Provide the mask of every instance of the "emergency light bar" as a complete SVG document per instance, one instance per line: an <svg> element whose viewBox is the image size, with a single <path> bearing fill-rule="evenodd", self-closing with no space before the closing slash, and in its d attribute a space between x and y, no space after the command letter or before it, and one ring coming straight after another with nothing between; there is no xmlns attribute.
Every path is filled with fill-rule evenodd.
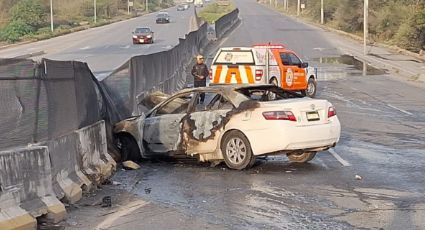
<svg viewBox="0 0 425 230"><path fill-rule="evenodd" d="M285 49L286 47L285 45L279 44L259 44L252 46L255 48L263 48L278 49Z"/></svg>

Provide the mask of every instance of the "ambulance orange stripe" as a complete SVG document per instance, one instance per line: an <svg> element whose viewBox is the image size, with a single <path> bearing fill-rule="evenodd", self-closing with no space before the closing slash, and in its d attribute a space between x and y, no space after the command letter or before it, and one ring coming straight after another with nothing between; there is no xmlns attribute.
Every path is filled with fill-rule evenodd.
<svg viewBox="0 0 425 230"><path fill-rule="evenodd" d="M218 83L220 82L220 78L223 66L222 68L222 65L218 65L216 68L216 69L213 79L213 83Z"/></svg>
<svg viewBox="0 0 425 230"><path fill-rule="evenodd" d="M254 82L254 80L252 70L250 66L249 65L245 65L245 70L247 74L248 83L251 84L255 83Z"/></svg>
<svg viewBox="0 0 425 230"><path fill-rule="evenodd" d="M232 78L232 74L233 72L236 78L236 83L240 84L241 82L242 84L242 80L240 74L239 67L231 67L230 69L229 67L226 75L225 83L231 83Z"/></svg>

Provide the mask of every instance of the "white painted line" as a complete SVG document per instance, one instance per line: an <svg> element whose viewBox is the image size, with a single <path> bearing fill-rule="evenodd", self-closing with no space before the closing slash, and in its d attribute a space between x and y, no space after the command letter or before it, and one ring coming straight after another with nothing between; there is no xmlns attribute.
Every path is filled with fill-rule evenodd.
<svg viewBox="0 0 425 230"><path fill-rule="evenodd" d="M326 169L330 169L329 168L321 159L316 157L315 160L319 162L321 166L322 166Z"/></svg>
<svg viewBox="0 0 425 230"><path fill-rule="evenodd" d="M90 48L90 46L87 46L80 48L80 50L86 50Z"/></svg>
<svg viewBox="0 0 425 230"><path fill-rule="evenodd" d="M95 227L95 230L103 230L107 229L117 220L121 217L126 215L142 207L149 203L147 202L142 200L138 200L138 201L133 202L126 205L109 217L104 220L99 224Z"/></svg>
<svg viewBox="0 0 425 230"><path fill-rule="evenodd" d="M337 160L344 166L351 166L351 164L338 155L333 149L329 149L328 151L330 152L332 156L334 156L336 160Z"/></svg>
<svg viewBox="0 0 425 230"><path fill-rule="evenodd" d="M408 115L411 115L412 117L413 114L407 111L396 107L390 104L387 104L387 106L388 106L399 111L404 113Z"/></svg>

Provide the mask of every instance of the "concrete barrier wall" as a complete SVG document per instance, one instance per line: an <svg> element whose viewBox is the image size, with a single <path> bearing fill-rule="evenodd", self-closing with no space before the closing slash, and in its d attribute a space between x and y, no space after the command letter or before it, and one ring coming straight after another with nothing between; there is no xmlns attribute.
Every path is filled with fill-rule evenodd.
<svg viewBox="0 0 425 230"><path fill-rule="evenodd" d="M79 166L86 176L95 184L100 184L104 180L110 177L116 168L116 163L108 153L107 148L106 130L104 121L100 121L92 125L75 131L77 137L76 141L77 145L77 161Z"/></svg>
<svg viewBox="0 0 425 230"><path fill-rule="evenodd" d="M0 151L0 229L36 229L36 218L45 215L54 222L58 222L64 219L66 213L64 205L57 199L53 191L52 186L51 166L48 149L47 147L39 146L4 151Z"/></svg>
<svg viewBox="0 0 425 230"><path fill-rule="evenodd" d="M58 198L68 203L74 203L81 199L83 190L82 188L89 190L92 186L92 182L83 174L77 161L78 150L77 145L77 132L72 132L71 134L65 135L48 142L47 145L49 150L52 167L53 190Z"/></svg>

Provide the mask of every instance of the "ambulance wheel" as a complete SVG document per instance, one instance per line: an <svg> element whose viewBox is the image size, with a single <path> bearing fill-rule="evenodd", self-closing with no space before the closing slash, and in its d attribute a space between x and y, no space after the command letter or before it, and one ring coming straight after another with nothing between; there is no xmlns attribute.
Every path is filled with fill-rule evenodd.
<svg viewBox="0 0 425 230"><path fill-rule="evenodd" d="M306 96L313 98L315 97L317 90L317 84L313 77L310 77L308 81L307 88L303 94Z"/></svg>

